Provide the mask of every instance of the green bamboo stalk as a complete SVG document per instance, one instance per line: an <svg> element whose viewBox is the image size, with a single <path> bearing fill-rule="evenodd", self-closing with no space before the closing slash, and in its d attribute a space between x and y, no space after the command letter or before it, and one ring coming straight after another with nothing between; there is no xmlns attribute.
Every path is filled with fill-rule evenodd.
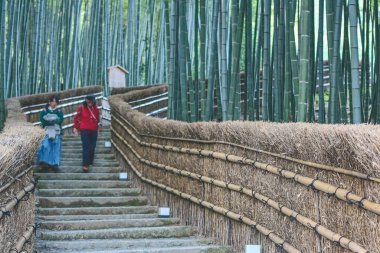
<svg viewBox="0 0 380 253"><path fill-rule="evenodd" d="M219 4L220 4L219 0L214 0L213 3L212 27L212 34L210 40L210 45L208 51L208 64L209 62L208 70L207 101L206 114L205 119L209 121L213 118L214 95L214 91L215 85L214 86L215 78L215 74L217 67L214 60L215 54L217 50L217 28L218 22Z"/></svg>
<svg viewBox="0 0 380 253"><path fill-rule="evenodd" d="M264 1L264 33L263 56L263 86L262 91L263 89L262 95L263 93L262 108L262 117L264 121L268 121L270 119L269 104L271 101L269 100L270 78L270 68L271 64L270 59L270 23L271 17L270 13L271 9L271 1Z"/></svg>
<svg viewBox="0 0 380 253"><path fill-rule="evenodd" d="M285 5L286 9L285 16L285 72L284 83L285 81L284 88L284 97L283 102L284 100L283 111L283 120L284 122L288 122L290 121L292 116L291 116L292 84L291 66L290 47L290 35L289 37L290 29L290 16L291 12L290 7L290 2L286 1Z"/></svg>
<svg viewBox="0 0 380 253"><path fill-rule="evenodd" d="M4 89L5 83L5 52L5 39L6 33L5 29L6 15L6 0L1 0L0 19L0 132L3 129L6 116L5 99Z"/></svg>
<svg viewBox="0 0 380 253"><path fill-rule="evenodd" d="M313 3L310 7L311 11L310 12L310 26L309 30L310 34L310 44L309 75L309 83L308 106L308 122L314 122L315 120L314 103L316 91L316 80L315 63L316 59L315 54L315 35L314 31L315 25L314 18L315 20L315 10L314 5Z"/></svg>
<svg viewBox="0 0 380 253"><path fill-rule="evenodd" d="M245 17L246 15L245 24L245 30L246 28L245 35L245 73L245 103L244 116L244 120L253 119L253 111L251 107L253 107L252 99L253 89L253 74L252 51L252 40L255 42L255 37L252 39L252 1L246 0Z"/></svg>
<svg viewBox="0 0 380 253"><path fill-rule="evenodd" d="M227 1L225 0L221 0L221 31L220 29L221 39L220 43L221 45L221 54L220 58L221 70L221 79L220 77L221 86L220 84L221 90L220 92L221 98L222 117L223 121L228 120L228 102L229 104L228 98L227 69L227 49L228 51L227 44L227 18L228 14L227 7Z"/></svg>
<svg viewBox="0 0 380 253"><path fill-rule="evenodd" d="M177 91L177 76L176 72L177 56L177 33L178 29L177 16L178 16L177 11L177 0L172 0L171 15L171 20L170 25L171 23L170 34L170 71L171 69L170 76L171 78L169 84L169 103L168 105L169 109L169 113L168 117L172 119L176 119L177 113L177 100L178 100L176 95Z"/></svg>
<svg viewBox="0 0 380 253"><path fill-rule="evenodd" d="M274 17L273 48L273 62L272 60L273 68L273 78L270 79L273 80L272 85L273 95L272 99L273 109L273 120L277 122L281 121L281 101L280 97L281 93L281 86L280 88L281 82L280 78L281 72L280 68L281 60L279 54L280 49L279 48L279 35L278 28L279 30L278 24L279 16L280 9L279 11L280 5L279 0L274 0Z"/></svg>
<svg viewBox="0 0 380 253"><path fill-rule="evenodd" d="M294 22L296 10L295 8L297 1L298 0L293 0L292 4L289 3L289 30L290 50L291 64L292 84L293 88L292 90L294 98L291 98L295 101L292 104L292 109L293 121L297 121L298 115L298 111L299 89L299 66L296 45L295 41L294 26Z"/></svg>
<svg viewBox="0 0 380 253"><path fill-rule="evenodd" d="M235 105L236 100L235 95L236 91L240 85L239 64L240 66L240 47L241 41L239 41L239 32L238 28L239 24L239 8L238 1L232 1L231 10L232 40L232 53L231 57L232 61L231 70L231 80L229 92L228 111L228 120L236 119L238 115L234 115L235 108L236 104Z"/></svg>
<svg viewBox="0 0 380 253"><path fill-rule="evenodd" d="M201 90L200 94L201 112L200 118L203 122L205 120L206 104L205 78L206 68L206 10L205 5L206 7L206 1L204 0L200 0L200 82Z"/></svg>
<svg viewBox="0 0 380 253"><path fill-rule="evenodd" d="M333 47L333 54L331 68L330 94L329 113L329 123L336 123L340 122L340 115L339 90L339 85L340 51L341 24L342 14L342 0L337 0L335 8L334 26Z"/></svg>
<svg viewBox="0 0 380 253"><path fill-rule="evenodd" d="M300 81L299 85L300 89L299 88L300 95L298 104L298 108L299 112L297 121L303 122L307 122L307 116L308 102L307 100L308 96L309 82L310 78L309 73L310 61L309 56L310 58L310 21L311 3L307 0L302 0L301 11L301 33L300 56Z"/></svg>
<svg viewBox="0 0 380 253"><path fill-rule="evenodd" d="M179 120L188 121L188 97L187 93L188 89L187 85L186 66L186 53L185 40L187 40L186 25L186 5L185 0L180 0L179 3L179 41L178 48L179 64L178 68L180 73L180 79L181 107L181 112Z"/></svg>
<svg viewBox="0 0 380 253"><path fill-rule="evenodd" d="M200 116L199 109L200 109L199 104L200 99L199 92L199 55L199 47L198 43L199 37L199 22L198 18L199 12L199 4L198 0L195 1L194 14L194 19L193 17L194 23L194 72L195 100L195 115L196 119L194 120L198 121L200 120Z"/></svg>
<svg viewBox="0 0 380 253"><path fill-rule="evenodd" d="M351 68L352 88L353 118L353 123L358 124L362 123L362 115L361 98L360 93L359 70L359 64L358 49L357 26L357 0L349 0L349 8L350 30L351 52Z"/></svg>
<svg viewBox="0 0 380 253"><path fill-rule="evenodd" d="M323 65L323 35L324 17L323 13L324 7L324 0L320 0L322 1L319 1L319 12L318 33L318 41L317 45L318 49L318 69L318 87L319 87L318 91L319 95L318 104L318 122L321 123L325 123L325 111L324 90L324 86Z"/></svg>

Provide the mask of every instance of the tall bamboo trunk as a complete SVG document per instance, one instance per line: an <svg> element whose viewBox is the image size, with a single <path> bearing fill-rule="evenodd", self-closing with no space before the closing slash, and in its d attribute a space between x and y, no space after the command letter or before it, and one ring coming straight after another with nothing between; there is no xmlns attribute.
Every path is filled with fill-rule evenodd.
<svg viewBox="0 0 380 253"><path fill-rule="evenodd" d="M360 93L359 70L359 64L358 49L357 26L357 0L349 0L349 8L350 30L351 52L351 70L352 88L353 118L353 123L356 124L362 123L362 114L361 97Z"/></svg>
<svg viewBox="0 0 380 253"><path fill-rule="evenodd" d="M309 72L310 64L310 25L311 19L310 15L311 11L311 6L312 2L308 0L302 0L301 13L301 33L300 56L300 80L299 87L300 95L298 105L299 114L298 117L298 121L303 122L307 121L308 99L308 95L310 87L309 88L310 82L310 70Z"/></svg>

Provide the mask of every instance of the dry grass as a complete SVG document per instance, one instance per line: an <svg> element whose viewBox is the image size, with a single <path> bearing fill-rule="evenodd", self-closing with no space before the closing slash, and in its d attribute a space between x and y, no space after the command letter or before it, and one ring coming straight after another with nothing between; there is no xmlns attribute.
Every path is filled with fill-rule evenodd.
<svg viewBox="0 0 380 253"><path fill-rule="evenodd" d="M125 102L161 93L167 89L164 85L141 91L132 91L122 95L117 95L110 98L112 109L120 114L142 134L159 136L230 142L276 153L282 153L295 158L338 167L380 177L380 128L376 126L363 125L357 126L307 124L297 123L282 124L259 122L187 123L148 117L134 110ZM135 150L146 159L221 180L241 185L259 192L340 234L362 245L372 252L379 253L380 237L380 219L377 215L318 191L314 191L291 180L258 170L253 167L198 156L162 151L152 148L142 148L135 142L128 138ZM124 152L143 175L164 184L242 214L273 230L303 252L327 252L332 253L349 252L334 243L320 237L312 230L282 215L277 211L258 201L233 192L176 175L167 173L140 163L124 145ZM265 243L264 252L282 252L265 238L236 222L229 221L224 217L202 209L154 188L142 184L143 190L150 195L154 204L170 204L183 221L197 226L200 233L217 238L221 242L233 245L236 252L242 252L244 243ZM147 142L176 146L213 150L260 160L311 177L348 189L375 202L380 203L380 184L332 172L324 171L296 164L228 145L184 142L144 136L140 138ZM122 128L112 124L117 132L126 135Z"/></svg>
<svg viewBox="0 0 380 253"><path fill-rule="evenodd" d="M4 129L0 134L0 179L1 185L4 185L17 175L28 168L32 163L35 153L44 134L43 130L37 127L34 127L31 123L27 123L24 115L21 111L20 104L18 99L7 100L8 116ZM12 246L24 232L27 226L34 223L34 215L35 209L34 194L27 196L27 201L21 201L11 212L11 216L5 216L0 221L0 252L8 252ZM32 171L22 177L21 181L17 181L4 191L0 193L0 207L9 202L19 191L29 183L32 178ZM32 243L27 245L24 249L31 253L33 246L33 240L31 240Z"/></svg>

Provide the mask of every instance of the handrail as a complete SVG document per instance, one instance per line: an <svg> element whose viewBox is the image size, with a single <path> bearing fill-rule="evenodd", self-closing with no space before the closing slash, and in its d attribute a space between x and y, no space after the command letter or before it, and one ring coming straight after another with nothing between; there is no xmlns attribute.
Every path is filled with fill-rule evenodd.
<svg viewBox="0 0 380 253"><path fill-rule="evenodd" d="M56 107L59 108L63 108L74 105L82 103L84 101L79 100L77 101L72 102L70 103L60 104ZM34 114L39 113L41 111L41 107L40 109L33 110L24 112L25 115ZM102 98L102 96L99 96L95 97L96 100L98 100Z"/></svg>
<svg viewBox="0 0 380 253"><path fill-rule="evenodd" d="M146 116L153 116L163 112L166 112L168 109L168 107L164 107L164 108L159 109L152 112L146 114Z"/></svg>
<svg viewBox="0 0 380 253"><path fill-rule="evenodd" d="M73 97L69 97L64 99L60 99L60 102L64 101L68 101L77 99L84 98L88 95L86 94L84 95L82 95ZM42 104L31 105L23 107L20 109L24 111L25 109L30 108L38 107L46 105L46 103L40 103ZM100 92L99 93L95 93L92 95L96 96L101 95L104 93Z"/></svg>
<svg viewBox="0 0 380 253"><path fill-rule="evenodd" d="M142 104L132 107L133 111L134 110L144 107L157 103L163 101L168 100L168 97L164 97L159 99L158 99Z"/></svg>
<svg viewBox="0 0 380 253"><path fill-rule="evenodd" d="M141 102L155 98L165 96L169 95L168 94L168 92L163 92L165 93L162 93L158 95L151 96L136 100L128 102L131 105L135 103Z"/></svg>
<svg viewBox="0 0 380 253"><path fill-rule="evenodd" d="M127 141L111 127L111 130L119 140L123 142L140 162L156 168L182 176L194 179L217 186L221 188L225 188L233 191L242 193L246 195L254 198L287 216L293 218L305 227L313 229L318 234L332 241L337 243L341 246L354 252L368 252L368 251L350 239L346 238L309 218L259 193L251 189L246 188L240 185L229 183L202 175L183 170L170 166L154 162L143 158Z"/></svg>

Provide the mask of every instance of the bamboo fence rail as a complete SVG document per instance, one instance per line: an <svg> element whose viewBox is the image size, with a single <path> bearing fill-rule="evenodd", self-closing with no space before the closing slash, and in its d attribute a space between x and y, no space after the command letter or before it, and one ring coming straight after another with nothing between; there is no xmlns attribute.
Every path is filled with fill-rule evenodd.
<svg viewBox="0 0 380 253"><path fill-rule="evenodd" d="M234 163L249 165L254 167L291 180L313 189L318 190L327 194L330 196L334 196L339 199L347 202L351 204L355 204L362 208L372 212L380 216L380 204L367 200L366 197L356 195L350 191L342 188L339 186L335 186L317 179L310 178L297 173L254 160L245 157L208 150L176 147L168 145L162 145L155 143L147 143L142 141L128 129L113 115L113 119L124 128L133 139L141 145L147 147L179 153L181 153L207 157L227 161Z"/></svg>
<svg viewBox="0 0 380 253"><path fill-rule="evenodd" d="M33 179L32 182L22 189L13 197L11 201L8 202L5 206L0 209L0 219L5 215L9 214L10 210L12 210L25 196L33 191L35 187L36 183Z"/></svg>
<svg viewBox="0 0 380 253"><path fill-rule="evenodd" d="M352 252L365 253L369 252L357 243L343 236L338 233L334 232L318 223L303 215L271 199L251 189L246 188L240 185L229 183L202 175L183 170L162 164L150 161L141 157L126 140L111 127L111 131L115 134L118 139L122 141L137 158L141 162L153 167L182 176L191 178L223 188L242 193L248 196L252 197L273 208L285 215L292 218L304 226L313 229L318 234L343 247L352 251ZM119 149L118 147L118 152L123 152Z"/></svg>
<svg viewBox="0 0 380 253"><path fill-rule="evenodd" d="M14 245L9 252L10 253L21 253L24 246L26 242L30 241L28 240L32 237L34 230L35 232L36 226L37 225L33 224L27 227L25 232L24 233L17 241Z"/></svg>

